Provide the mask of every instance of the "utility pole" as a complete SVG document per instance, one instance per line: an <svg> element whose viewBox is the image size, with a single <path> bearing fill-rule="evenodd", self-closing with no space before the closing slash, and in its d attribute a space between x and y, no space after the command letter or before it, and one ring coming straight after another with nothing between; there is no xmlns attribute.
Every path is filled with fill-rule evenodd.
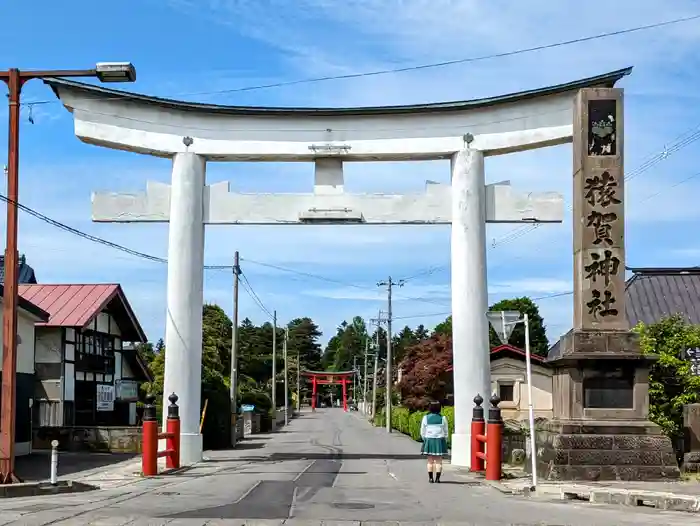
<svg viewBox="0 0 700 526"><path fill-rule="evenodd" d="M271 396L272 408L275 415L273 418L273 430L276 426L276 408L277 410L276 401L276 347L277 343L276 340L277 322L276 309L273 313L273 329L272 352L272 383Z"/></svg>
<svg viewBox="0 0 700 526"><path fill-rule="evenodd" d="M240 273L239 258L239 253L237 250L234 255L234 262L233 273L234 277L233 290L233 310L232 331L231 354L230 383L231 423L231 445L235 448L236 442L237 398L238 389L237 388L237 372L238 358L237 354L238 348L238 321L239 299L239 277Z"/></svg>
<svg viewBox="0 0 700 526"><path fill-rule="evenodd" d="M297 375L296 379L297 389L297 413L300 413L301 403L301 388L300 390L301 383L300 379L301 377L300 373L301 369L301 358L300 349L298 350L297 365Z"/></svg>
<svg viewBox="0 0 700 526"><path fill-rule="evenodd" d="M376 346L374 356L373 386L372 397L372 418L374 419L376 415L377 397L377 377L379 365L379 352L380 348L379 343L379 329L377 331L376 342ZM378 329L380 326L378 321ZM380 318L381 316L381 310L380 312Z"/></svg>
<svg viewBox="0 0 700 526"><path fill-rule="evenodd" d="M284 398L285 408L284 412L285 420L285 427L288 423L288 408L289 404L288 395L288 327L285 327L285 333L283 346L284 362Z"/></svg>
<svg viewBox="0 0 700 526"><path fill-rule="evenodd" d="M355 404L357 401L356 393L357 385L357 375L358 371L357 366L357 357L353 355L353 389L352 393L353 401Z"/></svg>
<svg viewBox="0 0 700 526"><path fill-rule="evenodd" d="M373 383L372 388L372 418L374 419L376 415L377 397L377 374L379 366L379 356L380 346L379 331L382 321L382 311L380 310L376 319L371 319L370 321L377 326L374 359Z"/></svg>
<svg viewBox="0 0 700 526"><path fill-rule="evenodd" d="M369 336L366 340L364 362L363 390L363 412L366 416L367 412L367 408L368 398L367 394L368 384L368 369L369 347Z"/></svg>
<svg viewBox="0 0 700 526"><path fill-rule="evenodd" d="M392 429L391 422L392 385L393 381L392 364L392 301L392 288L395 286L402 287L404 284L404 280L395 281L389 276L388 280L379 282L377 285L387 287L388 297L387 332L387 346L386 369L386 394L385 398L386 424L386 429L390 434Z"/></svg>

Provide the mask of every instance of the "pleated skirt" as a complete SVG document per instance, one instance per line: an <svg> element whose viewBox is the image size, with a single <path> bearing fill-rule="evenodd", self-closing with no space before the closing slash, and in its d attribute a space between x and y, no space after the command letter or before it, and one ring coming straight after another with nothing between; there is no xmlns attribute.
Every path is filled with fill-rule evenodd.
<svg viewBox="0 0 700 526"><path fill-rule="evenodd" d="M448 454L447 442L445 438L428 438L424 440L421 448L421 452L423 455L436 456L444 456Z"/></svg>

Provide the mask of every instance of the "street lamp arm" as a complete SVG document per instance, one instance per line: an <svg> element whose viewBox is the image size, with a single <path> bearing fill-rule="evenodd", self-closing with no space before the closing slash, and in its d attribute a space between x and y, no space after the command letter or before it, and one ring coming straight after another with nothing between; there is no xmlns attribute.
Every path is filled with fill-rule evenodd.
<svg viewBox="0 0 700 526"><path fill-rule="evenodd" d="M28 71L24 70L20 70L19 73L20 78L24 81L35 79L40 79L54 77L96 77L98 72L94 69L90 69L86 70L34 70ZM9 70L7 71L0 71L0 78L6 82L7 82L10 76Z"/></svg>
<svg viewBox="0 0 700 526"><path fill-rule="evenodd" d="M130 63L97 63L95 69L77 70L48 70L22 71L17 68L0 71L0 79L7 84L8 90L9 119L8 125L7 186L7 205L6 238L4 264L4 282L2 314L3 320L2 349L2 368L1 397L3 402L0 407L0 485L20 481L14 472L16 407L17 336L19 259L18 250L18 214L20 102L21 92L24 83L31 79L53 77L96 77L102 82L135 82L136 75L134 66Z"/></svg>
<svg viewBox="0 0 700 526"><path fill-rule="evenodd" d="M4 71L0 71L0 79L8 84L13 74L19 75L20 85L31 79L40 79L70 77L91 77L96 78L104 83L109 82L134 82L136 79L136 71L134 65L128 62L102 62L96 64L95 68L88 69L68 70L19 70L15 68Z"/></svg>

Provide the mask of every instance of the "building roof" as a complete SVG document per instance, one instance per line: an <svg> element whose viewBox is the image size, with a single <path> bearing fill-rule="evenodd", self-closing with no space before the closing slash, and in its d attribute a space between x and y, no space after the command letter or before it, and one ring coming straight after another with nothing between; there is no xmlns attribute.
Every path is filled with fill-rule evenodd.
<svg viewBox="0 0 700 526"><path fill-rule="evenodd" d="M491 349L491 360L503 357L514 357L518 359L525 360L526 354L524 350L508 344L504 344L499 346L498 346ZM536 354L531 354L531 360L535 362L544 363L545 358Z"/></svg>
<svg viewBox="0 0 700 526"><path fill-rule="evenodd" d="M626 314L631 327L641 322L648 324L654 323L667 316L675 314L681 314L692 324L700 325L700 268L637 268L628 270L633 271L633 275L626 283Z"/></svg>
<svg viewBox="0 0 700 526"><path fill-rule="evenodd" d="M408 105L367 107L332 108L268 107L233 106L186 102L111 89L100 86L59 78L49 78L44 80L60 99L59 88L66 87L76 89L92 96L105 95L132 102L139 102L158 106L162 108L185 110L203 113L216 113L230 115L259 115L328 116L353 115L379 115L424 112L445 112L479 108L500 104L518 102L538 97L558 94L589 87L613 87L617 81L631 73L632 66L600 75L577 80L566 83L499 96L470 100Z"/></svg>
<svg viewBox="0 0 700 526"><path fill-rule="evenodd" d="M670 267L666 268L627 268L634 274L625 283L626 302L625 307L627 320L632 328L640 322L647 324L655 323L665 317L676 314L680 314L691 324L700 325L700 267ZM547 360L557 359L560 355L560 343L558 339L550 348L548 354Z"/></svg>
<svg viewBox="0 0 700 526"><path fill-rule="evenodd" d="M123 341L146 342L146 337L119 284L20 284L19 293L21 297L35 304L42 309L49 313L50 317L47 322L38 324L51 327L86 327L102 310L108 310L118 323L122 334Z"/></svg>
<svg viewBox="0 0 700 526"><path fill-rule="evenodd" d="M524 350L508 344L504 344L493 348L492 347L490 354L490 359L492 360L504 357L513 357L521 360L525 360L526 354ZM535 354L531 354L531 361L541 364L544 364L546 358ZM454 369L451 365L447 370L448 372Z"/></svg>
<svg viewBox="0 0 700 526"><path fill-rule="evenodd" d="M31 266L26 263L26 258L24 254L21 254L19 262L19 274L18 283L23 284L36 284L37 281L34 270ZM4 255L0 255L0 283L4 283L5 272L4 263Z"/></svg>
<svg viewBox="0 0 700 526"><path fill-rule="evenodd" d="M18 298L18 304L19 308L37 317L42 322L49 321L50 314L32 302L24 298L20 295ZM0 297L4 296L4 285L0 284Z"/></svg>

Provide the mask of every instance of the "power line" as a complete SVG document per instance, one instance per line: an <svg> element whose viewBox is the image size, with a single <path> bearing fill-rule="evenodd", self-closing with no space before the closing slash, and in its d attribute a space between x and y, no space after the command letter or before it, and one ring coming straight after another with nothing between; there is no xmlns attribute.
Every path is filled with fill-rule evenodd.
<svg viewBox="0 0 700 526"><path fill-rule="evenodd" d="M274 319L274 316L268 308L264 304L260 298L254 290L250 282L244 272L240 270L239 275L241 279L241 284L246 292L261 310L265 313L272 319Z"/></svg>
<svg viewBox="0 0 700 526"><path fill-rule="evenodd" d="M509 57L607 38L650 30L700 19L700 14L698 14L656 23L633 27L615 31L607 32L536 46L491 54L403 67L377 70L350 74L315 77L235 88L202 92L196 92L180 94L180 96L212 95L238 93L329 81L369 77L431 69ZM56 103L61 102L56 100L41 100L39 101L30 101L22 104L29 105Z"/></svg>
<svg viewBox="0 0 700 526"><path fill-rule="evenodd" d="M694 126L674 138L670 146L664 145L663 149L655 154L653 154L632 171L625 175L624 180L628 182L649 170L675 153L700 139L700 126ZM505 245L518 239L540 227L540 224L518 226L497 240L494 240L492 244L489 248L494 248L500 245ZM696 173L677 182L670 186L664 187L658 191L638 201L640 203L645 202L661 194L665 191L675 188L683 184L700 176L700 173ZM446 269L450 265L443 265L439 267L430 267L411 276L410 279L424 275L430 275L439 270ZM509 263L518 259L522 256L514 256L509 259ZM567 208L569 212L573 211L570 203Z"/></svg>

